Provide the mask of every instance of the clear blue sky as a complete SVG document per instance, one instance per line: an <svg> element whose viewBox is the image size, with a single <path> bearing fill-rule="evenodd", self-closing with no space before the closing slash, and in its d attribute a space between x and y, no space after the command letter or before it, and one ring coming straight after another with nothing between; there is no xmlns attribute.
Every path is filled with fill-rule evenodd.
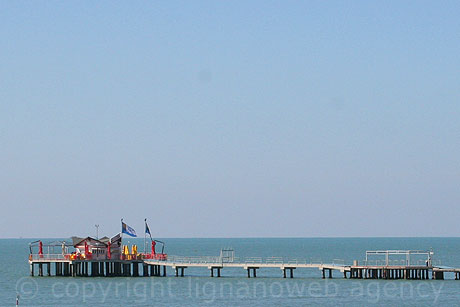
<svg viewBox="0 0 460 307"><path fill-rule="evenodd" d="M100 233L110 235L120 230L120 217L142 234L145 216L155 237L338 236L459 236L460 225L460 1L155 1L134 2L0 1L0 237L60 237L95 234L94 224L100 224Z"/></svg>

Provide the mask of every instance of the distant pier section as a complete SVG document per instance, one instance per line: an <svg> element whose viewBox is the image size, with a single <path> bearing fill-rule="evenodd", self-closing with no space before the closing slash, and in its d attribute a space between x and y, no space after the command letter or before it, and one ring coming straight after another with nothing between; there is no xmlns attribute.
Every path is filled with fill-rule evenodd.
<svg viewBox="0 0 460 307"><path fill-rule="evenodd" d="M431 279L440 280L444 279L446 273L453 274L456 280L460 280L460 268L445 267L433 264L433 251L403 250L392 250L366 251L365 260L360 262L356 260L351 264L346 264L342 261L333 261L326 263L319 261L315 262L299 259L289 259L281 257L256 257L236 258L233 249L222 249L219 256L201 256L197 257L171 256L164 253L164 243L161 248L161 252L156 252L156 241L152 240L148 254L144 244L144 252L138 252L136 245L128 246L122 244L122 236L118 234L111 238L106 237L99 239L88 237L84 238L72 237L72 243L66 242L53 242L45 244L40 241L30 243L29 263L31 276L85 276L99 277L124 276L128 277L149 276L167 276L168 269L174 276L183 277L187 268L201 268L209 270L210 277L221 277L225 268L240 268L246 271L248 279L257 277L257 271L268 268L280 268L280 278L294 278L294 270L305 269L314 269L319 270L321 278L333 278L333 272L339 273L339 277L353 279L401 279L422 280Z"/></svg>

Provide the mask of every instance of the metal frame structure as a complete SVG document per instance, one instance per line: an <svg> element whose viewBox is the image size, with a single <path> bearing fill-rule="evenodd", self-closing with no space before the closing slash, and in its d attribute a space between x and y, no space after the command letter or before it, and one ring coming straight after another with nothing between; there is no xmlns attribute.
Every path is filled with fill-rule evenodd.
<svg viewBox="0 0 460 307"><path fill-rule="evenodd" d="M369 256L385 256L385 266L389 266L390 259L389 259L391 255L400 255L398 256L405 255L406 257L406 264L407 266L411 265L411 255L426 255L427 257L426 264L431 267L432 265L432 257L435 253L431 250L427 251L415 250L378 250L376 251L366 251L366 260L365 258L366 264L369 260Z"/></svg>

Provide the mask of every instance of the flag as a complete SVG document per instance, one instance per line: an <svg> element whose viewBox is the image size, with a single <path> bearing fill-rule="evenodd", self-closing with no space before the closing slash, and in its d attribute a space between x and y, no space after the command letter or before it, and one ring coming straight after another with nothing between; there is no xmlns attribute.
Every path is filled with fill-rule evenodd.
<svg viewBox="0 0 460 307"><path fill-rule="evenodd" d="M145 232L147 235L148 233L151 238L151 233L148 225L146 221L145 226Z"/></svg>
<svg viewBox="0 0 460 307"><path fill-rule="evenodd" d="M123 222L122 223L122 233L124 233L128 235L133 237L137 237L136 231L132 228Z"/></svg>

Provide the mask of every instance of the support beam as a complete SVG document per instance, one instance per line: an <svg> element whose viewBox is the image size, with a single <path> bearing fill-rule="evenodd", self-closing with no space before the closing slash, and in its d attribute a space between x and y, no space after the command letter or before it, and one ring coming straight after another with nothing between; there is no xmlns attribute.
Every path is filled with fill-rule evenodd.
<svg viewBox="0 0 460 307"><path fill-rule="evenodd" d="M139 263L137 262L133 262L133 277L138 277L139 275Z"/></svg>

